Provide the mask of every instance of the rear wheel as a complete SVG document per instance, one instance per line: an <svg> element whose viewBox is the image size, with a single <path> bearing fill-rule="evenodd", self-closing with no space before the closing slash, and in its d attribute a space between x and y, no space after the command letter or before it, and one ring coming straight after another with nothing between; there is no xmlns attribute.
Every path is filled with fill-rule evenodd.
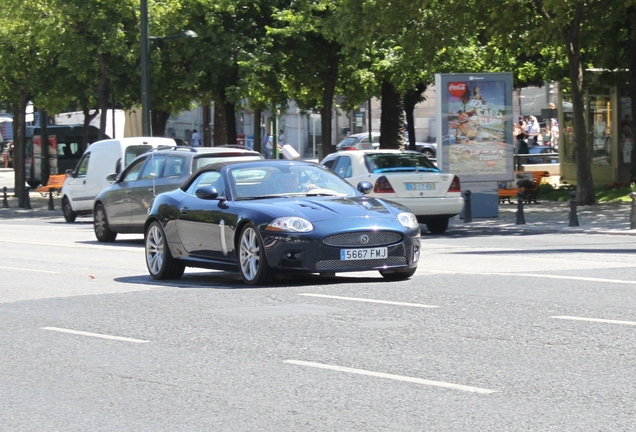
<svg viewBox="0 0 636 432"><path fill-rule="evenodd" d="M186 266L172 256L168 246L164 231L160 223L155 221L151 223L146 232L145 239L145 257L148 270L152 278L160 280L167 279L179 279L183 274Z"/></svg>
<svg viewBox="0 0 636 432"><path fill-rule="evenodd" d="M94 230L97 240L101 242L111 242L115 241L117 234L110 229L107 217L104 206L100 203L95 207L94 216Z"/></svg>
<svg viewBox="0 0 636 432"><path fill-rule="evenodd" d="M401 281L406 280L415 275L416 269L410 269L406 270L401 270L392 272L386 271L380 271L380 273L386 280L393 281Z"/></svg>
<svg viewBox="0 0 636 432"><path fill-rule="evenodd" d="M239 264L242 278L245 283L249 285L255 285L263 283L269 280L271 276L271 272L265 256L265 252L262 239L255 225L249 222L241 232L239 240Z"/></svg>
<svg viewBox="0 0 636 432"><path fill-rule="evenodd" d="M71 223L72 223L76 220L77 214L77 213L73 211L71 204L67 197L64 197L62 201L62 206L64 217L66 222Z"/></svg>
<svg viewBox="0 0 636 432"><path fill-rule="evenodd" d="M430 233L435 234L441 234L445 233L448 227L449 223L449 217L439 217L435 218L429 219L425 222Z"/></svg>

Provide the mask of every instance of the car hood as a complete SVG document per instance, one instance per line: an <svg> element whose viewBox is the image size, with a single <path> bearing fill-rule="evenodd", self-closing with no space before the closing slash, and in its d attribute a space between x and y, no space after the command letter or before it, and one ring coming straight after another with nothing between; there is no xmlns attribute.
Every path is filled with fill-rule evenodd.
<svg viewBox="0 0 636 432"><path fill-rule="evenodd" d="M402 211L411 211L398 203L367 197L356 197L352 198L344 197L288 197L286 198L274 198L259 202L259 210L269 213L274 217L287 216L299 216L315 222L333 219L378 217L393 218Z"/></svg>

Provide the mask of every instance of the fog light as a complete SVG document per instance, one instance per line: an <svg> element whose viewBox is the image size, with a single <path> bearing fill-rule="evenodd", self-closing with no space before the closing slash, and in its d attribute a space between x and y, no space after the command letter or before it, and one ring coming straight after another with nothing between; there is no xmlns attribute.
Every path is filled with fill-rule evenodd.
<svg viewBox="0 0 636 432"><path fill-rule="evenodd" d="M418 262L419 260L420 251L420 247L416 245L413 249L413 262Z"/></svg>

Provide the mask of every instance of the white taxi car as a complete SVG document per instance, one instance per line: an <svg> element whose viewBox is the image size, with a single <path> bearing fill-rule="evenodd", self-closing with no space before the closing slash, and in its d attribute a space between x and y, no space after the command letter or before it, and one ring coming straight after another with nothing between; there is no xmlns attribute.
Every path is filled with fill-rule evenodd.
<svg viewBox="0 0 636 432"><path fill-rule="evenodd" d="M425 156L419 152L399 150L355 150L338 152L326 156L320 163L345 179L354 186L361 181L367 181L374 185L373 190L368 196L394 201L410 208L421 224L426 224L429 231L433 234L442 234L447 230L450 218L460 213L465 205L461 192L460 181L456 175L442 172Z"/></svg>

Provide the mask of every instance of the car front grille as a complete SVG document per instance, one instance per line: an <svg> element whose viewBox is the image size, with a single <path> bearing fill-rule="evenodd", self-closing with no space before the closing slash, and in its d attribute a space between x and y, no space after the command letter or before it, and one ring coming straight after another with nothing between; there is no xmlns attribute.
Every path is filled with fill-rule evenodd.
<svg viewBox="0 0 636 432"><path fill-rule="evenodd" d="M316 263L316 271L337 271L373 269L378 269L386 266L390 267L407 265L406 257L398 256L393 256L385 259L357 260L350 261L348 260L324 260Z"/></svg>
<svg viewBox="0 0 636 432"><path fill-rule="evenodd" d="M361 232L338 234L326 237L322 241L322 243L328 246L341 247L368 247L385 246L397 243L402 240L402 235L396 232L378 231L371 231L369 232ZM364 242L365 238L368 242Z"/></svg>

